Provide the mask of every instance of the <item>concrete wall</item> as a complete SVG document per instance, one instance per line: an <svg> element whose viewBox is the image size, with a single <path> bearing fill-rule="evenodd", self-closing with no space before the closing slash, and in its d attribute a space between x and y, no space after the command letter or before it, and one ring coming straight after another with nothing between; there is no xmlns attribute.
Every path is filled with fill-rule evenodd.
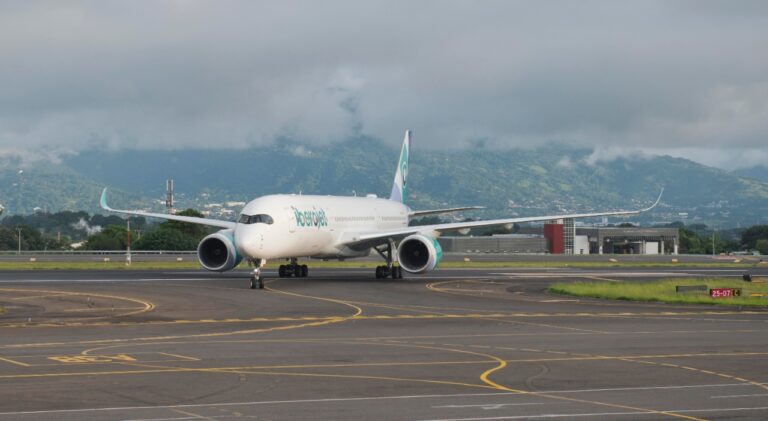
<svg viewBox="0 0 768 421"><path fill-rule="evenodd" d="M579 255L580 254L590 254L590 244L588 236L584 235L578 235L574 237L574 250L573 254Z"/></svg>

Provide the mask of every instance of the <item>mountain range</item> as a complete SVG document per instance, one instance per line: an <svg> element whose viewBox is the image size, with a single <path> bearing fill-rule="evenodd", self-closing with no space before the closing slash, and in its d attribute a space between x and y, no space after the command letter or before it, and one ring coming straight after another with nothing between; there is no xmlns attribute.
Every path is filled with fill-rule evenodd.
<svg viewBox="0 0 768 421"><path fill-rule="evenodd" d="M427 150L414 145L409 168L409 205L415 209L465 205L484 205L487 209L463 215L480 218L635 208L652 203L663 185L665 191L660 208L633 220L646 223L675 221L702 222L717 227L736 227L768 222L768 179L761 179L755 173L732 173L679 158L655 155L624 156L602 161L594 159L593 150L562 145L552 145L531 149L495 149L479 147L469 150ZM82 210L98 212L98 196L103 186L111 187L110 203L117 207L162 209L166 178L174 178L177 208L194 207L200 209L212 204L230 201L246 201L261 195L275 193L362 195L370 193L388 197L399 149L371 138L361 137L327 145L308 145L285 140L270 145L241 150L92 150L62 157L58 162L41 161L26 163L14 158L0 159L0 201L10 213L28 213L38 210Z"/></svg>

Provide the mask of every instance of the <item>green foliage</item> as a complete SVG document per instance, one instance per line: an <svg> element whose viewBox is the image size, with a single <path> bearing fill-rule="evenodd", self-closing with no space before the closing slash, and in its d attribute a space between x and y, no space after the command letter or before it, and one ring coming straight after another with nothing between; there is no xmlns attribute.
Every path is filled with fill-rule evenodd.
<svg viewBox="0 0 768 421"><path fill-rule="evenodd" d="M180 251L195 250L201 238L189 235L180 230L166 227L160 227L142 236L134 245L134 249L139 250L167 250Z"/></svg>
<svg viewBox="0 0 768 421"><path fill-rule="evenodd" d="M202 225L169 220L162 223L156 229L145 234L133 245L136 250L172 250L179 251L196 250L199 243L204 237L210 233L209 229ZM187 209L178 213L176 215L198 217L204 217L201 213L193 209Z"/></svg>
<svg viewBox="0 0 768 421"><path fill-rule="evenodd" d="M118 225L108 225L100 232L93 235L89 236L82 249L93 250L125 250L127 245L127 230L124 226Z"/></svg>
<svg viewBox="0 0 768 421"><path fill-rule="evenodd" d="M756 243L756 247L755 247L761 255L768 255L768 239L760 238L762 239L757 240Z"/></svg>
<svg viewBox="0 0 768 421"><path fill-rule="evenodd" d="M741 241L743 246L748 249L756 249L758 240L763 239L768 239L768 225L757 225L749 228L742 233Z"/></svg>
<svg viewBox="0 0 768 421"><path fill-rule="evenodd" d="M705 248L702 245L702 241L698 234L691 230L684 228L680 228L679 231L679 252L683 254L701 254L705 252Z"/></svg>
<svg viewBox="0 0 768 421"><path fill-rule="evenodd" d="M738 239L737 230L713 231L704 224L699 223L687 225L679 221L661 226L668 227L677 228L680 236L679 248L679 252L683 254L712 254L713 236L715 240L714 244L715 250L715 254L724 253L740 250L740 245Z"/></svg>
<svg viewBox="0 0 768 421"><path fill-rule="evenodd" d="M169 220L160 224L160 229L168 229L180 232L188 236L201 239L209 233L208 229L202 225ZM197 210L190 208L176 213L176 215L183 216L197 217L201 218L205 216Z"/></svg>
<svg viewBox="0 0 768 421"><path fill-rule="evenodd" d="M55 238L44 235L38 230L26 225L12 226L1 225L0 228L0 250L9 251L18 250L19 244L19 232L17 229L21 230L21 251L36 250L58 250L66 248L66 237L59 241Z"/></svg>
<svg viewBox="0 0 768 421"><path fill-rule="evenodd" d="M111 225L125 225L125 219L116 215L109 215L105 216L97 214L92 216L83 211L61 211L56 213L38 212L28 215L10 215L3 219L1 223L4 227L28 226L38 231L44 236L54 238L62 237L62 241L71 239L75 241L82 240L87 237L89 229ZM145 217L130 217L131 228L142 229L147 225Z"/></svg>
<svg viewBox="0 0 768 421"><path fill-rule="evenodd" d="M739 280L729 279L672 279L648 282L589 282L555 283L548 290L552 292L580 296L622 300L666 302L670 303L738 305L763 306L768 306L768 298L750 297L750 293L768 293L768 284L747 283ZM675 289L676 285L700 285L704 284L708 288L742 288L742 295L738 297L716 299L710 298L707 291L687 293L677 293Z"/></svg>

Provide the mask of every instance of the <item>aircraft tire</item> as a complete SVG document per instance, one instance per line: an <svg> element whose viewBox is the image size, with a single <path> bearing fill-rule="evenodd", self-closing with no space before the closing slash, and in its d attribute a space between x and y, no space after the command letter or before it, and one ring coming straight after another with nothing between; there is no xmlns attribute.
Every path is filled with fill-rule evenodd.
<svg viewBox="0 0 768 421"><path fill-rule="evenodd" d="M285 265L280 265L278 270L279 276L280 278L284 278L286 274L286 269Z"/></svg>
<svg viewBox="0 0 768 421"><path fill-rule="evenodd" d="M307 277L308 275L308 266L305 264L300 266L301 270L301 277Z"/></svg>

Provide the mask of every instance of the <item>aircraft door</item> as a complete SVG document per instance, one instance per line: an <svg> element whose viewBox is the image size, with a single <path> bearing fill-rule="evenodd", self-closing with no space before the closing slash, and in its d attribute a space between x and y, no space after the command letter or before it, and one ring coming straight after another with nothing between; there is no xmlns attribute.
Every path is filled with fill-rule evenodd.
<svg viewBox="0 0 768 421"><path fill-rule="evenodd" d="M285 210L288 220L289 232L293 234L296 230L297 223L295 214L291 208L286 206Z"/></svg>

